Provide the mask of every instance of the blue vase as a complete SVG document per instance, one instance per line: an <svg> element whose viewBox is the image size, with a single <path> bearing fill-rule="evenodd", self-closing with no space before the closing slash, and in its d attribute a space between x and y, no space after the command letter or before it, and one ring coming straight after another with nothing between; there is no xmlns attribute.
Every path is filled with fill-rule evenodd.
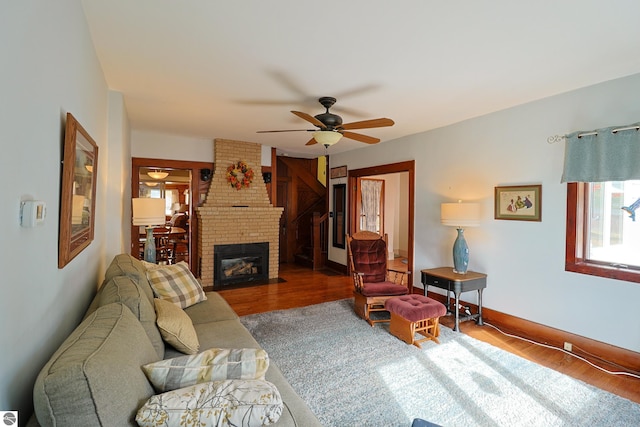
<svg viewBox="0 0 640 427"><path fill-rule="evenodd" d="M153 234L153 228L149 226L146 230L146 239L144 249L144 260L151 263L156 263L156 251L155 240Z"/></svg>
<svg viewBox="0 0 640 427"><path fill-rule="evenodd" d="M461 228L456 229L458 233L453 248L454 272L461 274L466 274L468 268L469 258L469 251L468 246L463 234L464 230Z"/></svg>

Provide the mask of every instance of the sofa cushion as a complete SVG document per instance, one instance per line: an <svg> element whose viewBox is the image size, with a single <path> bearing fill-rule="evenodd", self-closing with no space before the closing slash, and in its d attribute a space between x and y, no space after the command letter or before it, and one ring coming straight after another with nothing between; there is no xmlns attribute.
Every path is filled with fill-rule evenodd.
<svg viewBox="0 0 640 427"><path fill-rule="evenodd" d="M153 305L142 292L141 288L133 282L132 278L125 276L116 276L103 285L96 297L98 303L98 307L116 302L120 302L126 305L139 320L151 342L156 350L159 358L164 358L165 346L159 330L156 323L156 313Z"/></svg>
<svg viewBox="0 0 640 427"><path fill-rule="evenodd" d="M39 373L34 386L34 410L41 426L62 426L135 425L135 418L137 409L155 393L140 366L159 360L157 354L139 321L124 304L114 303L99 308L79 325L63 343Z"/></svg>
<svg viewBox="0 0 640 427"><path fill-rule="evenodd" d="M194 354L198 352L199 348L199 344L198 337L189 316L180 308L171 302L156 298L154 301L157 318L157 324L163 339L177 350L186 354Z"/></svg>
<svg viewBox="0 0 640 427"><path fill-rule="evenodd" d="M115 256L105 273L105 280L103 283L107 282L112 278L116 276L125 276L129 277L138 285L149 300L149 302L153 302L154 294L146 275L146 270L142 264L141 261L128 254L120 254Z"/></svg>
<svg viewBox="0 0 640 427"><path fill-rule="evenodd" d="M159 266L156 268L147 269L146 274L153 291L154 295L158 298L172 302L181 308L186 308L206 299L207 298L201 286L190 270L187 262L180 262L173 265Z"/></svg>
<svg viewBox="0 0 640 427"><path fill-rule="evenodd" d="M216 322L222 320L237 320L238 316L221 295L216 292L206 292L207 299L206 300L184 309L191 319L194 325L205 323Z"/></svg>
<svg viewBox="0 0 640 427"><path fill-rule="evenodd" d="M204 383L168 392L151 397L140 409L137 414L136 420L140 426L150 426L155 427L161 425L173 426L184 425L213 426L243 426L247 427L269 425L278 421L283 409L283 403L277 388L270 382L258 380L224 380Z"/></svg>
<svg viewBox="0 0 640 427"><path fill-rule="evenodd" d="M183 356L151 363L143 366L142 368L156 390L162 392L190 386L198 383L230 379L259 379L263 380L269 365L269 359L267 353L262 349L249 348L237 349L211 348L195 355Z"/></svg>

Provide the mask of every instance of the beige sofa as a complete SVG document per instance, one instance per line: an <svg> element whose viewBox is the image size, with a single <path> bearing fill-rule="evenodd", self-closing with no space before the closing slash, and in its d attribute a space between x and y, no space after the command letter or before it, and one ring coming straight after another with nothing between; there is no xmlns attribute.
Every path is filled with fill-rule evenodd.
<svg viewBox="0 0 640 427"><path fill-rule="evenodd" d="M29 425L56 426L117 426L136 425L135 417L138 410L155 392L141 368L144 364L183 355L164 343L157 327L153 300L154 296L142 262L126 254L115 256L105 275L105 280L89 308L86 317L54 354L38 375L34 388L34 403L35 415ZM202 350L210 348L260 348L258 344L239 320L237 315L218 293L209 292L206 300L184 309L192 321ZM265 379L276 386L282 398L284 408L276 426L320 426L319 421L288 383L275 363L271 360Z"/></svg>

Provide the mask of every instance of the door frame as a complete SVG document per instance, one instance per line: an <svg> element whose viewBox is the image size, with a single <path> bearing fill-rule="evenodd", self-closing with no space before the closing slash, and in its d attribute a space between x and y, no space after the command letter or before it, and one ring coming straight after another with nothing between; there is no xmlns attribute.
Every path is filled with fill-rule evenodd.
<svg viewBox="0 0 640 427"><path fill-rule="evenodd" d="M191 170L189 214L190 219L189 234L189 266L194 275L199 276L199 257L197 240L198 238L198 219L196 213L196 207L201 206L202 194L206 195L207 190L203 188L201 184L206 182L201 179L201 169L208 169L213 172L214 164L210 162L203 162L145 158L139 158L133 157L132 162L131 191L131 198L138 197L140 182L139 178L140 168L159 168ZM138 258L138 241L139 235L137 226L132 226L130 252L134 257Z"/></svg>
<svg viewBox="0 0 640 427"><path fill-rule="evenodd" d="M349 170L348 174L349 192L348 202L349 210L349 223L348 227L350 236L355 232L357 221L359 216L357 208L358 203L356 195L358 191L357 185L358 179L371 176L407 172L408 174L408 234L407 238L408 244L408 262L407 267L408 271L413 272L414 266L414 228L415 194L415 160L396 163L369 167L359 169Z"/></svg>

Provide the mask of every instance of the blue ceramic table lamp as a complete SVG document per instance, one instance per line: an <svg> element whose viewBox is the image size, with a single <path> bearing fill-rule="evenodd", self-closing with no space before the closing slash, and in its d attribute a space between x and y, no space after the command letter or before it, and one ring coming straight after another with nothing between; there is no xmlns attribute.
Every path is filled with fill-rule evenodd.
<svg viewBox="0 0 640 427"><path fill-rule="evenodd" d="M443 203L441 206L441 221L444 225L457 227L457 237L454 243L453 250L454 272L461 274L466 274L469 262L469 251L468 246L464 237L464 228L478 226L480 218L480 205L476 203L463 203L459 200L458 203Z"/></svg>
<svg viewBox="0 0 640 427"><path fill-rule="evenodd" d="M153 226L158 225L164 225L166 221L165 212L165 199L153 198L134 198L132 201L132 206L133 226L146 226L146 238L144 250L144 260L151 263L156 263L156 251L155 240L153 234Z"/></svg>

